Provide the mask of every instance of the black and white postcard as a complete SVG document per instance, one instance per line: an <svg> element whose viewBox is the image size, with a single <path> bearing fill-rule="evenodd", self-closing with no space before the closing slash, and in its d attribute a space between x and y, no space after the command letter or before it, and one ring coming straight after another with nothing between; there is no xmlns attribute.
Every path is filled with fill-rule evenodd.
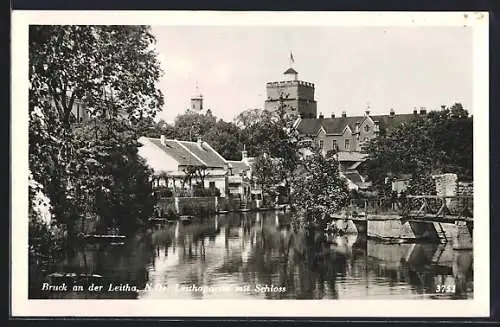
<svg viewBox="0 0 500 327"><path fill-rule="evenodd" d="M11 296L13 316L226 316L295 316L444 317L487 316L489 312L489 253L488 14L480 12L427 13L395 12L71 12L13 11L12 22L12 263Z"/></svg>

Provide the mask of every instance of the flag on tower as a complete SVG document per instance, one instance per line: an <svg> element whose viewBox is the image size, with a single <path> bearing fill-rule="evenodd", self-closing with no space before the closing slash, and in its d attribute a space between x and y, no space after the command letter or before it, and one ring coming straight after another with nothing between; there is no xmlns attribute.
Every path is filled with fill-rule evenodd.
<svg viewBox="0 0 500 327"><path fill-rule="evenodd" d="M292 52L290 52L290 64L293 64L294 62L294 58Z"/></svg>

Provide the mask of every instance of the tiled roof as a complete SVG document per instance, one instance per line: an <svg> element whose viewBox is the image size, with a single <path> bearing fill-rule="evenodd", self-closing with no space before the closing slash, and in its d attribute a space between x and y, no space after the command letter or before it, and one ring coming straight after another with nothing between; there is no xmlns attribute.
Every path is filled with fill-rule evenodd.
<svg viewBox="0 0 500 327"><path fill-rule="evenodd" d="M327 134L342 134L345 127L348 125L353 132L355 130L356 122L362 123L367 116L352 116L350 117L322 118L305 118L300 121L298 125L298 130L303 134L312 135L316 135L322 126ZM412 114L394 114L393 116L389 115L374 115L369 117L374 121L379 122L380 126L384 126L388 131L404 122L411 120L416 115Z"/></svg>
<svg viewBox="0 0 500 327"><path fill-rule="evenodd" d="M189 150L193 155L204 163L207 167L214 168L223 168L227 161L219 155L208 143L204 142L198 143L199 142L177 141Z"/></svg>
<svg viewBox="0 0 500 327"><path fill-rule="evenodd" d="M148 138L148 140L161 149L173 158L181 165L185 165L200 166L204 164L194 156L186 149L180 145L178 141L174 140L165 140L165 145L162 145L160 139L152 138Z"/></svg>
<svg viewBox="0 0 500 327"><path fill-rule="evenodd" d="M251 168L250 165L247 164L243 161L228 161L229 164L231 169L232 169L233 174L238 174L241 172L243 172Z"/></svg>
<svg viewBox="0 0 500 327"><path fill-rule="evenodd" d="M165 145L162 144L160 139L154 138L146 138L156 146L168 154L182 166L201 166L205 165L210 168L219 168L223 169L226 162L224 158L219 155L208 143L204 142L200 144L196 142L181 141L169 139L165 140Z"/></svg>
<svg viewBox="0 0 500 327"><path fill-rule="evenodd" d="M318 131L321 126L322 122L320 119L308 118L303 118L305 119L301 119L297 127L300 133L310 135L316 135Z"/></svg>

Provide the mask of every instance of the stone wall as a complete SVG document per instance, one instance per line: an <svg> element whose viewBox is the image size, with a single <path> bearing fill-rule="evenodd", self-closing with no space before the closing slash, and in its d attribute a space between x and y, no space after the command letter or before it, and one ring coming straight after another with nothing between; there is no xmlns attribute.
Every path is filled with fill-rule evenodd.
<svg viewBox="0 0 500 327"><path fill-rule="evenodd" d="M157 204L155 216L160 217L166 217L173 214L186 215L195 215L200 210L207 214L215 213L218 211L237 211L241 209L241 200L238 198L214 197L171 197L167 198L160 198ZM249 200L246 207L247 209L254 210L258 208L258 200Z"/></svg>
<svg viewBox="0 0 500 327"><path fill-rule="evenodd" d="M384 239L389 239L414 240L417 238L408 222L403 223L398 219L393 219L385 220L379 219L381 220L367 220L367 235L369 238Z"/></svg>
<svg viewBox="0 0 500 327"><path fill-rule="evenodd" d="M177 213L178 210L177 210L175 202L175 198L171 197L167 198L160 198L157 203L156 208L155 216L158 217L165 217L171 213Z"/></svg>
<svg viewBox="0 0 500 327"><path fill-rule="evenodd" d="M216 207L217 203L216 197L178 197L180 198L175 198L178 203L177 205L178 213L181 215L195 215L200 208L204 213L211 214L215 213L217 211Z"/></svg>

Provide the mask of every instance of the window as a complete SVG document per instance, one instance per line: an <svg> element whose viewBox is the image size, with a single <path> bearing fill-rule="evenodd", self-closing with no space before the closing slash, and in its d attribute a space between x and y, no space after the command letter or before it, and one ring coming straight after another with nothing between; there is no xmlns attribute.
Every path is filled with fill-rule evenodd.
<svg viewBox="0 0 500 327"><path fill-rule="evenodd" d="M322 149L323 149L323 146L324 142L325 141L321 140L319 142L319 148Z"/></svg>
<svg viewBox="0 0 500 327"><path fill-rule="evenodd" d="M337 150L338 148L337 140L333 140L332 144L332 148L333 150Z"/></svg>
<svg viewBox="0 0 500 327"><path fill-rule="evenodd" d="M370 126L369 125L365 125L364 128L365 132L369 132L370 128Z"/></svg>
<svg viewBox="0 0 500 327"><path fill-rule="evenodd" d="M209 188L211 189L215 189L215 182L209 182Z"/></svg>
<svg viewBox="0 0 500 327"><path fill-rule="evenodd" d="M349 139L345 139L345 143L344 146L346 150L349 150L350 148L350 141Z"/></svg>

